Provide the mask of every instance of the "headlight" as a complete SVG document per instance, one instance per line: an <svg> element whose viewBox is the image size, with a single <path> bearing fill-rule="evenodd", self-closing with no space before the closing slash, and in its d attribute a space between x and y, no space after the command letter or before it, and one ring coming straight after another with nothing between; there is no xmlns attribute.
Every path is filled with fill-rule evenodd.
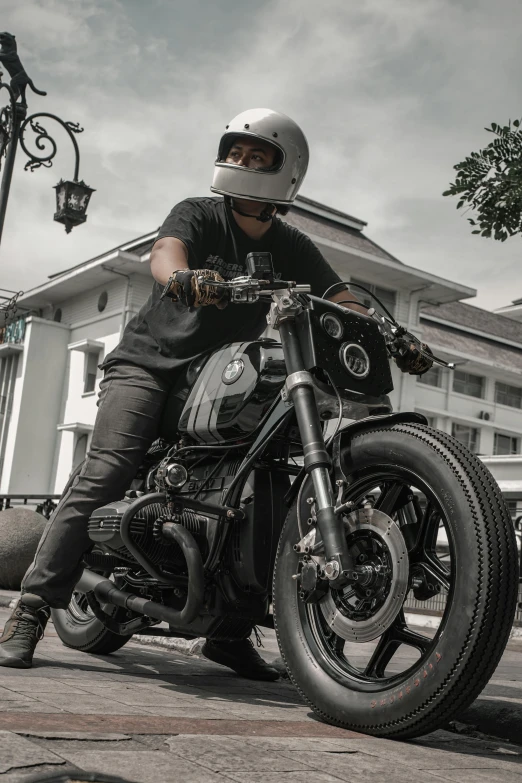
<svg viewBox="0 0 522 783"><path fill-rule="evenodd" d="M335 315L331 313L325 313L321 318L321 324L325 331L332 337L338 340L342 338L343 330L343 325L340 319Z"/></svg>
<svg viewBox="0 0 522 783"><path fill-rule="evenodd" d="M343 366L350 374L359 379L367 377L370 371L370 361L367 353L360 345L353 343L344 343L340 349L340 358Z"/></svg>

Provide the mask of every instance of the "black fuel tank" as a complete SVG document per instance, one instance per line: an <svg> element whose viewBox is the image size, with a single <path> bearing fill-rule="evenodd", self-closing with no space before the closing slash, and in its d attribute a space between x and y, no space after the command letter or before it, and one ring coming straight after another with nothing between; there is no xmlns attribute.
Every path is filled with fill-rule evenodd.
<svg viewBox="0 0 522 783"><path fill-rule="evenodd" d="M262 339L255 341L230 344L212 354L192 387L181 416L178 427L180 433L186 433L200 443L210 444L233 440L240 440L254 432L265 414L284 384L287 374L281 345L273 340Z"/></svg>

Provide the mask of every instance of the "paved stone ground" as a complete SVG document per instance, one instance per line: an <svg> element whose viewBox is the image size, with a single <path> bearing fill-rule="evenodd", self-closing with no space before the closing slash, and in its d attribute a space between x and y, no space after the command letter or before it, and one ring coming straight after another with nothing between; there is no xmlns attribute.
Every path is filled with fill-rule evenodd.
<svg viewBox="0 0 522 783"><path fill-rule="evenodd" d="M451 731L439 731L408 743L377 739L328 726L315 720L287 680L266 684L245 680L208 661L132 641L113 656L91 656L64 648L51 625L38 649L33 670L0 669L0 783L20 783L39 772L75 772L79 769L113 774L138 783L200 783L224 783L250 781L254 783L292 783L311 776L315 783L356 780L360 783L385 777L387 783L459 781L522 783L522 746L478 733L467 723L457 723ZM486 690L472 709L477 713L493 709L492 729L499 725L502 710L522 712L522 644L511 645ZM263 653L269 661L278 655L274 637L267 633ZM522 734L511 720L509 725L522 743ZM4 607L0 611L0 628L9 613Z"/></svg>

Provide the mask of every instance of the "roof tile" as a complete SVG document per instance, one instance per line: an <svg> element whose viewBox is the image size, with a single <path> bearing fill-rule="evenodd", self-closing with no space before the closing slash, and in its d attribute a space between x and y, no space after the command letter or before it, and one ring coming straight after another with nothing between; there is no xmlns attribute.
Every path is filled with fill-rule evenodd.
<svg viewBox="0 0 522 783"><path fill-rule="evenodd" d="M436 354L437 348L442 348L452 354L453 352L462 353L475 357L478 362L484 361L493 364L499 368L522 375L522 349L506 346L502 346L497 342L493 342L484 338L463 333L452 328L424 321L422 325L422 338Z"/></svg>
<svg viewBox="0 0 522 783"><path fill-rule="evenodd" d="M420 314L421 320L423 315L431 315L449 322L479 331L492 336L522 344L522 322L518 322L505 316L488 311L462 302L452 302L445 304L423 308Z"/></svg>

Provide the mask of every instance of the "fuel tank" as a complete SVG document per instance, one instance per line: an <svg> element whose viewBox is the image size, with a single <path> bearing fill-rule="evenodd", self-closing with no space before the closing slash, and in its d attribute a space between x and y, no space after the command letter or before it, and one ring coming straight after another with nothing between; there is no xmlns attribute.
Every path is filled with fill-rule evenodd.
<svg viewBox="0 0 522 783"><path fill-rule="evenodd" d="M214 444L232 440L240 440L252 434L283 386L287 374L281 345L273 340L262 339L252 342L238 342L225 346L212 354L200 373L191 389L180 417L178 428L180 432L203 444Z"/></svg>

